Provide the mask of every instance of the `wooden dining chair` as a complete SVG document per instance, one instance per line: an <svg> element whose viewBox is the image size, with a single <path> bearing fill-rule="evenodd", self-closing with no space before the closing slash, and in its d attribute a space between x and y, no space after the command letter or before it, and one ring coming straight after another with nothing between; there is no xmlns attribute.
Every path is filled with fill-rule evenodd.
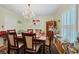
<svg viewBox="0 0 79 59"><path fill-rule="evenodd" d="M28 34L29 33L33 33L33 29L27 29Z"/></svg>
<svg viewBox="0 0 79 59"><path fill-rule="evenodd" d="M19 50L23 45L23 43L19 43L17 39L15 38L17 37L16 32L7 32L8 45L8 53L12 52L10 51L12 50L16 50L17 53L21 52Z"/></svg>
<svg viewBox="0 0 79 59"><path fill-rule="evenodd" d="M49 48L49 53L51 53L51 49L54 37L53 31L52 33L49 37L48 35L46 41L45 46Z"/></svg>
<svg viewBox="0 0 79 59"><path fill-rule="evenodd" d="M49 50L49 53L51 53L51 38L49 37L47 37L45 44L46 48L47 46Z"/></svg>
<svg viewBox="0 0 79 59"><path fill-rule="evenodd" d="M32 33L33 34L23 33L22 34L24 41L24 53L38 53L39 49L41 45L41 44L32 43L34 42L36 38L36 34Z"/></svg>
<svg viewBox="0 0 79 59"><path fill-rule="evenodd" d="M11 33L12 32L16 32L16 30L14 29L10 29L6 31Z"/></svg>

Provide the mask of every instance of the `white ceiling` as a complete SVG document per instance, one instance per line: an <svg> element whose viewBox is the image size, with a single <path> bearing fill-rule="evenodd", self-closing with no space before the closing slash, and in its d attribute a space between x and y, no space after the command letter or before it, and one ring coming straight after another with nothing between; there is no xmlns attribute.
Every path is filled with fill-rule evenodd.
<svg viewBox="0 0 79 59"><path fill-rule="evenodd" d="M31 9L36 16L52 16L55 11L60 5L58 4L32 4L30 5ZM25 9L27 5L28 4L1 4L0 6L7 9L20 15L22 15L22 13Z"/></svg>

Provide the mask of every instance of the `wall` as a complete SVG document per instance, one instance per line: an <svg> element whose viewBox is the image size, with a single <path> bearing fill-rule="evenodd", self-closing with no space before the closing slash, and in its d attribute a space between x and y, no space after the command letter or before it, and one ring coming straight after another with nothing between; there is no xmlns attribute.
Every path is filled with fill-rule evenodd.
<svg viewBox="0 0 79 59"><path fill-rule="evenodd" d="M36 17L39 18L40 22L36 23L36 25L33 24L33 19L24 19L24 21L22 21L22 25L21 23L22 29L20 30L24 30L24 31L31 28L34 29L42 29L43 31L47 31L45 30L46 28L46 21L54 20L52 18L54 17L50 16L38 16L40 17Z"/></svg>
<svg viewBox="0 0 79 59"><path fill-rule="evenodd" d="M34 28L38 28L44 30L46 29L46 21L52 20L50 19L58 21L57 22L57 26L59 31L61 27L61 25L60 16L69 8L73 5L71 4L61 4L59 8L55 11L53 16L39 16L40 21L37 25L33 25L32 20L34 19L28 19L30 20L25 19L24 22L23 20L21 25L22 27L23 28L21 29L25 31L26 29L31 28L36 29ZM52 18L53 18L54 19L52 19ZM29 24L29 25L28 26L28 24ZM21 27L20 27L20 28L21 28ZM24 29L25 29L25 30L24 30Z"/></svg>
<svg viewBox="0 0 79 59"><path fill-rule="evenodd" d="M54 19L56 19L58 24L58 29L61 30L61 21L60 16L66 11L70 8L76 5L72 4L62 4L56 11L54 14Z"/></svg>
<svg viewBox="0 0 79 59"><path fill-rule="evenodd" d="M39 16L40 22L37 23L37 25L33 25L32 20L34 19L25 19L13 12L7 9L0 7L0 30L3 30L2 28L2 24L4 26L4 30L15 28L13 29L16 29L18 31L25 31L29 28L33 28L34 29L38 28L44 30L45 32L46 26L46 21L52 20L53 17L51 16ZM38 18L38 17L37 16L37 18Z"/></svg>
<svg viewBox="0 0 79 59"><path fill-rule="evenodd" d="M0 30L6 30L11 28L9 27L16 29L18 29L20 27L17 23L18 20L22 20L23 18L15 13L10 11L7 9L0 7ZM4 26L4 28L1 27Z"/></svg>
<svg viewBox="0 0 79 59"><path fill-rule="evenodd" d="M67 9L72 7L73 6L75 5L73 4L61 4L59 8L54 12L54 17L57 17L61 15L66 11L67 11Z"/></svg>

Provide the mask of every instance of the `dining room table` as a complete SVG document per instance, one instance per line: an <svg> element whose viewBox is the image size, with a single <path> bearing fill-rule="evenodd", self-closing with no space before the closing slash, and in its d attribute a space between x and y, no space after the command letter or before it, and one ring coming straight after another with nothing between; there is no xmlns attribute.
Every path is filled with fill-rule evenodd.
<svg viewBox="0 0 79 59"><path fill-rule="evenodd" d="M22 42L23 44L23 39L22 34L17 34L17 37L16 38L18 42Z"/></svg>
<svg viewBox="0 0 79 59"><path fill-rule="evenodd" d="M39 43L43 43L43 52L45 55L45 44L47 37L45 36L42 36L38 37L40 38L36 37L36 41L41 42Z"/></svg>
<svg viewBox="0 0 79 59"><path fill-rule="evenodd" d="M36 37L35 41L37 41L43 44L43 52L45 55L45 46L46 36L39 36L41 37ZM23 42L23 39L22 34L17 34L17 39L19 42Z"/></svg>

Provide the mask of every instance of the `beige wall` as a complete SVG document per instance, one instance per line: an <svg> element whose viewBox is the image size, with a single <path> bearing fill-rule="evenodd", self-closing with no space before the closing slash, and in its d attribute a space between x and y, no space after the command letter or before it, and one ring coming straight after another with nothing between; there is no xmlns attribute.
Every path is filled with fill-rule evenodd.
<svg viewBox="0 0 79 59"><path fill-rule="evenodd" d="M54 12L54 17L56 17L60 16L66 11L73 6L75 5L73 4L61 4L59 8Z"/></svg>
<svg viewBox="0 0 79 59"><path fill-rule="evenodd" d="M58 29L61 30L61 19L60 18L62 14L70 8L74 7L72 6L77 6L73 4L62 4L56 11L54 14L54 19L58 20L56 21L60 20L60 22L58 22Z"/></svg>
<svg viewBox="0 0 79 59"><path fill-rule="evenodd" d="M36 24L38 25L33 25L32 20L34 19L31 19L27 20L29 19L24 19L20 16L13 12L7 9L0 7L0 30L3 30L1 26L3 25L5 30L6 28L6 25L12 26L8 22L11 21L15 20L15 24L12 25L13 26L13 29L14 27L17 31L22 30L26 31L28 28L33 28L33 29L37 28L41 29L45 31L46 27L46 21L52 20L54 18L51 16L39 16L40 22ZM22 22L19 24L18 21ZM9 20L7 21L7 23L5 21L7 20L5 19ZM5 25L5 23L7 24ZM8 27L8 29L9 29L9 28Z"/></svg>
<svg viewBox="0 0 79 59"><path fill-rule="evenodd" d="M59 16L63 14L68 8L72 6L73 5L68 5L62 4L64 5L60 5L60 6L55 12L53 16L39 16L40 21L41 22L37 23L38 24L34 26L32 22L33 19L28 19L30 20L24 19L20 16L15 13L8 10L4 8L0 7L0 29L1 31L1 26L5 24L5 20L7 16L9 18L7 19L12 18L14 19L12 19L11 20L15 19L13 20L16 20L16 24L15 22L16 25L15 28L18 32L20 30L24 30L24 31L28 29L29 28L34 28L32 29L38 28L44 30L46 29L46 21L52 20L56 20L57 22L58 27L59 31L61 27L60 28L61 24L61 22L60 20L59 22L60 18ZM18 22L19 20L21 23L20 25Z"/></svg>
<svg viewBox="0 0 79 59"><path fill-rule="evenodd" d="M61 25L60 16L66 11L73 6L75 5L72 4L61 4L59 8L56 10L52 16L39 16L40 22L38 24L34 26L32 22L33 19L27 20L27 19L23 21L21 19L22 23L22 24L18 26L21 26L17 28L21 29L24 30L24 31L28 29L29 28L34 28L32 29L38 28L44 30L46 29L46 21L48 21L52 19L52 20L56 20L57 22L57 27L60 32L61 28ZM28 24L29 24L29 25L28 26Z"/></svg>
<svg viewBox="0 0 79 59"><path fill-rule="evenodd" d="M42 29L44 32L46 28L46 21L54 20L52 18L54 17L50 16L39 16L39 18L40 22L36 23L36 25L33 25L33 21L32 20L34 19L28 19L30 20L25 19L24 22L23 20L21 26L22 24L22 29L20 26L21 30L25 30L24 31L28 29L28 28L31 29L29 28L36 29ZM37 16L37 18L38 18L38 17Z"/></svg>
<svg viewBox="0 0 79 59"><path fill-rule="evenodd" d="M0 30L6 30L6 25L8 24L9 26L14 26L13 28L18 29L18 27L21 27L17 25L18 23L17 22L18 20L23 20L23 18L15 13L13 12L8 10L10 10L0 7ZM17 21L13 25L9 22L9 19L10 21ZM4 29L2 29L2 25L4 26ZM14 25L15 25L15 26Z"/></svg>

